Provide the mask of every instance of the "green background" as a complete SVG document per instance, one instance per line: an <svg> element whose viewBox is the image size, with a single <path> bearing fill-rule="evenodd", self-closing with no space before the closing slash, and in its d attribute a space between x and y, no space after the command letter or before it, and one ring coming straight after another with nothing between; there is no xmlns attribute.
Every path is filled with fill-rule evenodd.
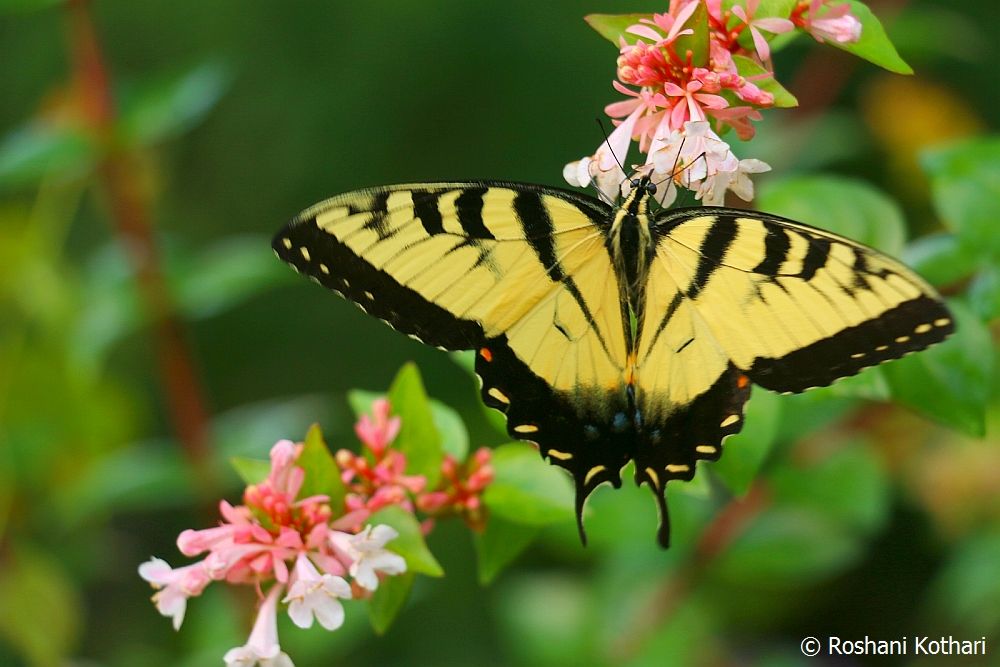
<svg viewBox="0 0 1000 667"><path fill-rule="evenodd" d="M385 390L402 363L416 360L430 394L461 411L475 445L504 443L479 406L476 380L446 355L408 340L288 271L271 256L269 237L297 211L325 197L369 184L490 177L560 185L563 164L594 151L601 139L593 119L613 100L614 49L582 21L583 13L654 11L664 6L646 2L452 2L95 2L91 8L138 164L137 170L213 418L211 497L237 500L240 482L225 462L234 454L262 457L278 437L302 438L312 421L320 421L333 448L353 446L347 389ZM594 545L582 550L569 523L552 529L485 589L477 582L475 553L465 528L442 523L428 541L448 574L442 579L419 579L412 599L388 634L375 638L360 605L348 606L349 625L335 633L300 631L282 619L282 644L298 665L823 664L800 657L798 644L803 635L886 638L920 634L1000 638L1000 465L996 391L989 389L996 338L997 255L936 252L926 244L903 252L970 315L962 362L941 361L954 393L922 395L901 364L833 390L787 399L754 399L743 458L733 450L729 470L673 497L676 548L662 553L653 544L654 508L647 491L597 492L589 519ZM37 138L41 119L59 126L71 97L68 11L56 2L0 4L0 192L0 665L218 665L226 648L244 643L252 598L217 585L191 603L179 634L155 612L135 568L152 554L183 565L173 541L180 529L211 525L164 411L154 344L95 174L95 153L65 138ZM965 191L931 183L918 160L921 150L963 136L986 135L998 126L996 10L991 3L872 3L916 77L907 80L802 36L774 55L778 76L803 108L768 112L757 139L734 150L772 163L775 172L761 179L761 207L822 226L824 212L850 221L855 201L864 225L852 235L900 253L902 242L877 211L907 220L908 237L941 232L941 188L959 208ZM699 537L726 497L748 488L760 469L763 490L747 497L764 505L730 546L703 562ZM862 394L893 399L945 420L951 429L885 403L860 403ZM832 175L862 181L861 190L826 191ZM996 173L995 151L973 173ZM996 653L962 664L1000 664Z"/></svg>

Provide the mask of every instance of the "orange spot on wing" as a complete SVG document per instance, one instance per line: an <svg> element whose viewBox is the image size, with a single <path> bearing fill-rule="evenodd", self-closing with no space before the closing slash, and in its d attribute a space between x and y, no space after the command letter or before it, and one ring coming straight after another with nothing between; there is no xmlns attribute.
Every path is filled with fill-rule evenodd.
<svg viewBox="0 0 1000 667"><path fill-rule="evenodd" d="M749 383L749 378L745 375L740 375L737 381L738 388L742 389L746 387Z"/></svg>
<svg viewBox="0 0 1000 667"><path fill-rule="evenodd" d="M487 362L491 362L493 357L492 353L489 349L484 347L485 348L481 348L479 352L481 357Z"/></svg>
<svg viewBox="0 0 1000 667"><path fill-rule="evenodd" d="M637 352L633 351L628 358L627 363L625 377L625 383L630 386L636 385L636 377L635 368L637 357Z"/></svg>

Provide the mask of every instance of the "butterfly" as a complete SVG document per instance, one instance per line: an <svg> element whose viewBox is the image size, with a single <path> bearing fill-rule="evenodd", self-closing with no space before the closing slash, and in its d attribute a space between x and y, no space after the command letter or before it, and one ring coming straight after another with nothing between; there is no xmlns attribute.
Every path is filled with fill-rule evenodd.
<svg viewBox="0 0 1000 667"><path fill-rule="evenodd" d="M719 460L723 439L741 430L752 384L781 393L800 393L940 342L954 330L953 318L935 290L901 263L873 249L826 231L766 213L715 207L663 209L654 203L656 184L640 176L617 206L576 192L537 185L496 181L427 183L378 187L341 194L304 210L276 234L272 246L280 259L403 333L444 350L473 350L484 403L505 413L509 435L536 443L543 457L568 471L575 483L577 522L585 543L582 514L586 497L603 482L620 488L622 467L634 461L635 483L651 487L659 510L658 542L668 547L670 530L664 489L671 480L692 480L698 460Z"/></svg>

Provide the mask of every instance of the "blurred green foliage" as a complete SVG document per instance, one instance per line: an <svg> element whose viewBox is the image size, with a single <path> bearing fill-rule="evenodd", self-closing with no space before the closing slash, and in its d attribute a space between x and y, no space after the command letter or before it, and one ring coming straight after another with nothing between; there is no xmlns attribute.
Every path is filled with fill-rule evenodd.
<svg viewBox="0 0 1000 667"><path fill-rule="evenodd" d="M654 544L655 506L645 489L600 490L587 505L588 549L579 546L567 480L525 445L508 444L496 414L484 412L467 361L424 348L294 277L269 254L269 235L298 210L329 195L369 184L476 177L559 183L563 163L591 152L600 140L591 120L611 100L614 51L583 23L581 13L663 10L661 3L496 2L474 3L93 3L92 8L119 110L111 138L95 139L75 108L69 21L62 2L15 0L0 8L0 308L0 665L218 665L226 649L244 642L252 599L218 589L192 601L180 633L156 613L135 567L154 553L180 565L173 542L179 531L212 521L205 504L240 493L232 458L246 477L278 438L298 438L319 421L332 450L352 445L352 413L385 391L404 401L422 386L439 401L421 404L400 437L424 472L435 474L442 450L457 456L483 444L496 446L497 481L486 498L498 509L481 536L443 523L411 559L425 575L380 590L368 620L359 603L347 604L347 625L336 633L300 632L282 619L282 645L300 665L351 664L614 665L807 664L797 645L803 635L888 638L925 633L1000 639L1000 456L996 342L1000 315L1000 273L998 96L995 85L997 7L990 3L919 0L905 6L871 3L903 58L915 68L913 94L895 94L898 77L800 37L775 54L778 80L804 107L770 112L753 142L735 149L773 164L756 203L760 208L832 229L900 255L946 295L958 319L958 334L934 349L801 396L777 397L755 389L744 433L727 441L722 461L702 468L693 483L670 487L674 548L664 553ZM136 186L150 209L167 285L210 399L211 439L203 473L196 475L173 434L159 375L150 314L114 225L100 169L110 147L132 155Z"/></svg>

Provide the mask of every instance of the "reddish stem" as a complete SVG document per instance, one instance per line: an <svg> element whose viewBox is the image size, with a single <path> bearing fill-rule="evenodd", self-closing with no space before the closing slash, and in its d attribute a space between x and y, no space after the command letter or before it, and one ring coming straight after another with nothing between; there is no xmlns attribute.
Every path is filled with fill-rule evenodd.
<svg viewBox="0 0 1000 667"><path fill-rule="evenodd" d="M172 426L203 490L211 481L208 440L208 417L201 386L182 324L177 317L164 277L157 245L153 234L147 194L137 176L141 173L134 155L115 139L116 112L110 82L88 0L69 0L68 5L70 49L77 97L83 117L101 146L103 156L98 168L98 177L108 204L114 229L131 260L136 274L138 289L153 329L163 389Z"/></svg>

